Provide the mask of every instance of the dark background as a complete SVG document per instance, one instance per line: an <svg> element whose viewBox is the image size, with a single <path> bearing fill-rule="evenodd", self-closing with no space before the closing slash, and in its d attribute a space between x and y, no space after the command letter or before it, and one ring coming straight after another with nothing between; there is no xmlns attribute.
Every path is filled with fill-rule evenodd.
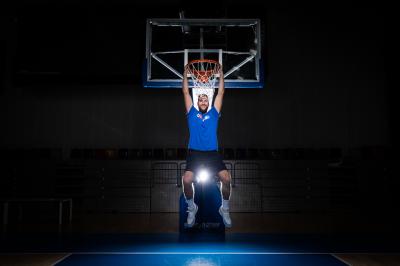
<svg viewBox="0 0 400 266"><path fill-rule="evenodd" d="M263 159L284 160L283 167L274 161L265 163L275 165L277 190L272 191L279 197L287 196L297 211L299 202L292 178L285 181L285 185L281 186L280 172L284 167L289 177L301 175L302 193L308 193L309 176L304 173L312 166L324 187L317 187L315 193L322 193L327 201L321 201L318 197L309 204L306 199L300 210L315 211L346 208L352 214L361 207L370 217L359 220L368 223L372 217L382 223L395 224L395 201L398 197L396 175L395 146L398 137L395 130L396 88L388 84L393 47L389 45L393 30L390 8L382 3L329 2L320 4L304 3L293 5L288 2L274 1L261 3L252 1L241 2L223 1L217 3L205 2L202 9L192 1L148 1L139 3L119 0L94 2L86 1L17 1L1 7L0 63L1 89L1 140L2 162L9 165L7 178L2 180L2 192L8 195L62 196L77 198L78 209L85 210L85 199L101 211L118 209L123 204L122 210L149 212L149 199L168 203L170 199L161 200L147 195L143 202L135 199L135 190L125 193L133 198L128 204L121 191L113 190L106 209L103 196L107 189L88 195L92 188L88 182L92 176L103 182L108 168L110 181L115 177L114 171L124 171L125 167L134 165L122 150L151 151L139 159L152 159L152 151L162 151L156 159L162 159L164 149L186 149L188 136L183 99L180 89L150 89L141 87L141 70L145 55L145 18L156 17L177 18L179 10L186 10L186 17L260 18L262 23L263 55L266 72L265 89L226 90L219 128L219 143L221 148L230 148L234 153L228 159L249 159L250 151L265 151ZM245 185L236 187L237 202L252 196L251 187ZM154 191L162 195L178 194L173 176L167 190ZM68 178L75 181L74 190L66 190L64 184L56 183ZM279 209L283 202L278 198L274 210L289 211L294 209ZM269 211L269 199L261 199L267 208L261 211ZM123 186L134 177L127 172ZM152 170L147 161L141 161L147 170ZM128 166L116 163L115 159L122 159ZM15 185L18 179L24 188L20 190ZM387 216L376 217L376 212L384 212ZM32 181L34 174L44 178ZM49 160L39 164L36 159ZM319 161L310 163L309 159ZM372 223L371 228L378 228Z"/></svg>
<svg viewBox="0 0 400 266"><path fill-rule="evenodd" d="M198 9L176 2L141 5L126 2L100 3L69 3L23 2L3 10L1 44L2 80L2 146L7 148L24 147L41 147L71 149L81 147L91 148L106 147L185 147L188 135L180 90L145 89L141 87L141 68L145 54L145 18L150 17L178 17L179 10L185 9L187 17L204 16ZM366 146L391 146L390 96L386 81L385 40L385 8L374 5L331 4L318 6L312 5L295 6L252 3L245 6L234 3L220 3L208 12L208 16L236 18L245 17L261 18L263 25L263 54L266 70L265 88L261 90L227 91L219 131L220 147L251 147L274 148L301 147L336 147L344 149Z"/></svg>

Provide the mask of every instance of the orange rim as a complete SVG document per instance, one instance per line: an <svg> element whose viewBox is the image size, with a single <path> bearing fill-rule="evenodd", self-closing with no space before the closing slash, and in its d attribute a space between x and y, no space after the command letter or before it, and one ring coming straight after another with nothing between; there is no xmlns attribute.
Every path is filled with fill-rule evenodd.
<svg viewBox="0 0 400 266"><path fill-rule="evenodd" d="M207 82L210 76L217 73L219 71L220 65L217 61L209 59L197 59L189 62L187 66L196 77L202 82ZM198 64L199 63L205 63L214 64L215 66L209 70L197 70L194 66L194 64Z"/></svg>

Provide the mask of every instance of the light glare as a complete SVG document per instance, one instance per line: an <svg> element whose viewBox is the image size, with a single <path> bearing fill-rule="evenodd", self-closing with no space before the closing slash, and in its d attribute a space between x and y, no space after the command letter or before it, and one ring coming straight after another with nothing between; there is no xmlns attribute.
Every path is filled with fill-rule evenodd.
<svg viewBox="0 0 400 266"><path fill-rule="evenodd" d="M199 173L197 178L198 182L202 183L206 182L209 178L210 175L209 175L208 171L204 170L201 170Z"/></svg>

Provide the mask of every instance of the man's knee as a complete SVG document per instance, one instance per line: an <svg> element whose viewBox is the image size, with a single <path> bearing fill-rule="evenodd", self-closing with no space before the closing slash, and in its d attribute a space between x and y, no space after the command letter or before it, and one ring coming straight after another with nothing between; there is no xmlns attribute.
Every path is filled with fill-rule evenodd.
<svg viewBox="0 0 400 266"><path fill-rule="evenodd" d="M223 170L218 173L218 174L220 181L225 184L230 184L231 180L231 177L228 171L227 170Z"/></svg>
<svg viewBox="0 0 400 266"><path fill-rule="evenodd" d="M192 184L193 182L193 176L194 176L193 172L189 171L186 171L182 177L182 182L185 184Z"/></svg>

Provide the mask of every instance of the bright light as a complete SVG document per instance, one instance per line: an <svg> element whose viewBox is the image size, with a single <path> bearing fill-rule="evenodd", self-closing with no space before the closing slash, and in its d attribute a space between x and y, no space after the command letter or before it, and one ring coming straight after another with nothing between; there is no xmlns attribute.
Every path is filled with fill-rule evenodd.
<svg viewBox="0 0 400 266"><path fill-rule="evenodd" d="M185 266L217 266L216 261L214 259L199 257L195 257L197 258L191 258L186 261ZM218 264L219 266L219 263Z"/></svg>
<svg viewBox="0 0 400 266"><path fill-rule="evenodd" d="M209 172L205 170L201 170L201 172L200 170L197 176L197 181L201 183L203 183L207 182L210 176Z"/></svg>

